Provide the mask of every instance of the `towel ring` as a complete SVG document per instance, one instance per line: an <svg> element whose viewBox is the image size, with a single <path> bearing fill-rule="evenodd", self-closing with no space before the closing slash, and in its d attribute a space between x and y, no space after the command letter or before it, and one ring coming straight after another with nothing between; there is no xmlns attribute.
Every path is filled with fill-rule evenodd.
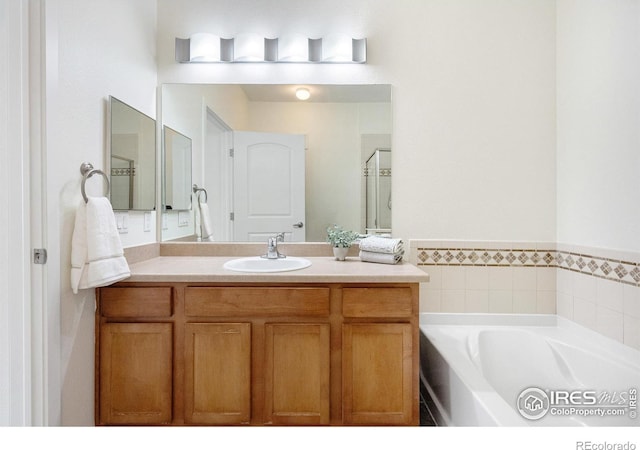
<svg viewBox="0 0 640 450"><path fill-rule="evenodd" d="M202 188L199 188L195 183L192 187L194 194L195 194L199 204L200 202L200 193L204 193L205 198L204 202L207 203L208 197L206 189Z"/></svg>
<svg viewBox="0 0 640 450"><path fill-rule="evenodd" d="M88 198L86 194L85 188L85 184L88 178L89 178L95 174L98 174L103 176L106 182L106 190L105 197L109 195L110 191L110 183L107 175L103 171L98 169L94 169L93 164L85 162L81 164L80 171L83 175L83 179L81 185L81 191L83 198L86 204L88 202Z"/></svg>

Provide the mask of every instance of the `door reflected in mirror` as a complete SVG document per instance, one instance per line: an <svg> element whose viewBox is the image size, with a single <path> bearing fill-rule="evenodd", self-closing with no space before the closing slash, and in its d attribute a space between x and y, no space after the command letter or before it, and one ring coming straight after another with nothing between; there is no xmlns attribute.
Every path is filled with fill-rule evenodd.
<svg viewBox="0 0 640 450"><path fill-rule="evenodd" d="M164 84L162 88L160 106L164 124L175 127L193 138L194 171L193 182L208 191L209 221L212 225L214 241L241 241L264 240L264 236L282 232L287 240L325 242L327 227L336 224L364 234L369 227L367 221L366 162L377 148L391 149L392 124L391 85L275 85L207 84ZM244 143L240 149L235 141L241 132L299 136L304 142L304 173L300 176L303 186L292 188L304 192L304 217L293 217L282 205L266 214L264 201L258 201L263 193L286 191L282 169L292 162L283 150L278 158L252 154L250 165L261 161L256 172L248 178L239 172L239 164L232 152L244 151ZM191 227L178 230L163 230L163 239L182 239L197 235L197 210ZM286 220L278 225L278 229L265 228L244 230L239 224L266 223L266 215L281 215ZM297 100L295 93L300 86L308 89L311 97L304 101ZM250 152L268 147L253 143ZM390 197L390 189L383 196ZM384 201L385 207L392 204Z"/></svg>
<svg viewBox="0 0 640 450"><path fill-rule="evenodd" d="M111 185L110 200L114 210L141 210L148 211L155 210L156 190L156 124L155 120L114 97L109 96L109 126L110 178Z"/></svg>
<svg viewBox="0 0 640 450"><path fill-rule="evenodd" d="M192 177L192 142L190 138L167 126L163 126L163 131L164 153L164 196L163 205L165 210L171 210L182 211L191 209Z"/></svg>

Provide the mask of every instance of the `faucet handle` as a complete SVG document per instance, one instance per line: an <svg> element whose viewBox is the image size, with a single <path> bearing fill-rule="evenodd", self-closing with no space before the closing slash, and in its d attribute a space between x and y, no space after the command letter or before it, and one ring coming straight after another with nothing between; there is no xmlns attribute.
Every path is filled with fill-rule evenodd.
<svg viewBox="0 0 640 450"><path fill-rule="evenodd" d="M279 241L284 242L285 237L285 233L284 232L280 232L274 236L276 240L276 242Z"/></svg>

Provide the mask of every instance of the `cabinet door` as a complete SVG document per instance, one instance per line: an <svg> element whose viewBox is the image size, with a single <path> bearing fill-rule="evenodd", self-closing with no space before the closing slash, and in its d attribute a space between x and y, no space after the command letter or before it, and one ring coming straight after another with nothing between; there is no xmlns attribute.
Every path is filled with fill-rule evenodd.
<svg viewBox="0 0 640 450"><path fill-rule="evenodd" d="M413 424L413 404L414 388L412 384L412 345L411 324L387 323L343 324L343 419L345 424Z"/></svg>
<svg viewBox="0 0 640 450"><path fill-rule="evenodd" d="M172 344L172 323L106 323L101 326L100 339L100 367L99 371L100 423L107 424L159 424L170 423L172 419L172 363L173 359Z"/></svg>
<svg viewBox="0 0 640 450"><path fill-rule="evenodd" d="M329 423L330 373L330 329L329 324L265 324L265 410L264 419L265 423L282 425L287 424L300 424L305 425Z"/></svg>
<svg viewBox="0 0 640 450"><path fill-rule="evenodd" d="M250 419L251 369L251 327L249 323L187 323L185 329L185 422L195 424L234 424L249 423Z"/></svg>

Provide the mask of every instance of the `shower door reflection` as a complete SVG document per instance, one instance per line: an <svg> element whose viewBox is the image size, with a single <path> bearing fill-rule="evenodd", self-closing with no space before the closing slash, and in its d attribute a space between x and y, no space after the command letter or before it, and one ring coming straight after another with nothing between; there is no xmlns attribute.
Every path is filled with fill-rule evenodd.
<svg viewBox="0 0 640 450"><path fill-rule="evenodd" d="M367 234L376 234L385 235L391 233L391 149L377 148L367 160L365 165L366 189L366 230Z"/></svg>

